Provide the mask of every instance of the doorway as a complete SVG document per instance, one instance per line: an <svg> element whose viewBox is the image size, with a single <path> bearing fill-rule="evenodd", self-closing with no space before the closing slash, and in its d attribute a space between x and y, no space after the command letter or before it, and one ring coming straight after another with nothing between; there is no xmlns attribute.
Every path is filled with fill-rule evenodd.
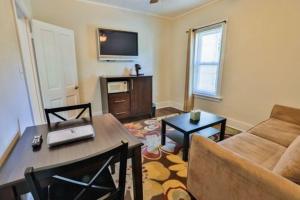
<svg viewBox="0 0 300 200"><path fill-rule="evenodd" d="M74 31L72 30L50 24L36 20L30 20L25 16L19 17L15 8L16 23L19 37L20 49L22 55L24 71L30 100L34 124L37 125L45 123L44 108L48 108L65 106L79 104L79 90L78 83L77 66L75 50ZM65 113L65 117L72 117L75 113Z"/></svg>

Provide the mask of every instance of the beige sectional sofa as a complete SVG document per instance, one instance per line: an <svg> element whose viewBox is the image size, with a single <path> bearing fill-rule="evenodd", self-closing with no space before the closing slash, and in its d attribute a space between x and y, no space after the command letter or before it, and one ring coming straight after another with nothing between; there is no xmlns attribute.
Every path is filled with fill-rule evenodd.
<svg viewBox="0 0 300 200"><path fill-rule="evenodd" d="M193 135L189 158L187 187L190 193L198 200L300 200L300 159L300 109L297 109L283 106L275 105L269 119L259 124L248 131L237 135L218 143L212 141L197 135Z"/></svg>

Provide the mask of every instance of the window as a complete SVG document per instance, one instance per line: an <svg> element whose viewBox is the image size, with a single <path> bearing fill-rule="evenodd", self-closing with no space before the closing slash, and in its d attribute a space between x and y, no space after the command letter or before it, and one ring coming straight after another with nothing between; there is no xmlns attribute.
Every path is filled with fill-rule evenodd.
<svg viewBox="0 0 300 200"><path fill-rule="evenodd" d="M221 64L222 59L224 31L225 22L219 24L210 26L205 28L199 29L195 32L195 40L194 63L194 72L193 89L193 93L200 96L216 98L219 99L220 97L222 62Z"/></svg>

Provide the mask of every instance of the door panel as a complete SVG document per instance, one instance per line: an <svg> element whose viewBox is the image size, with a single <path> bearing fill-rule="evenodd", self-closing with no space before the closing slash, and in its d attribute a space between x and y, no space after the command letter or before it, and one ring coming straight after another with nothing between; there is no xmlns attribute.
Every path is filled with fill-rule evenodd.
<svg viewBox="0 0 300 200"><path fill-rule="evenodd" d="M39 68L39 71L46 77L47 83L47 88L49 92L62 89L62 78L60 73L58 59L56 53L55 37L55 33L44 29L40 29L42 50L42 55L44 59L43 63L44 67L43 68Z"/></svg>
<svg viewBox="0 0 300 200"><path fill-rule="evenodd" d="M77 95L71 95L66 97L67 105L75 105L79 104L79 100ZM68 114L68 118L75 118L79 112L76 110L72 111L69 111Z"/></svg>
<svg viewBox="0 0 300 200"><path fill-rule="evenodd" d="M58 43L60 51L60 56L64 77L64 86L66 98L66 105L74 105L79 104L79 92L77 74L77 69L74 69L74 66L76 66L76 58L74 40L74 35L72 34L68 34L61 32L57 34ZM75 117L79 113L76 111L71 111L68 113L68 117L71 118ZM75 50L70 52L70 49L74 49Z"/></svg>
<svg viewBox="0 0 300 200"><path fill-rule="evenodd" d="M141 77L139 78L132 78L131 81L131 114L134 115L144 115L149 114L151 113L152 101L152 78L150 77Z"/></svg>
<svg viewBox="0 0 300 200"><path fill-rule="evenodd" d="M79 103L78 100L77 96L71 95L72 96L67 96L66 99L68 105L75 105Z"/></svg>
<svg viewBox="0 0 300 200"><path fill-rule="evenodd" d="M45 108L49 108L79 104L79 95L77 71L77 67L75 50L74 31L60 27L35 20L32 20L32 26L35 49L38 72L42 93L42 97ZM75 113L69 113L68 116L73 116Z"/></svg>
<svg viewBox="0 0 300 200"><path fill-rule="evenodd" d="M64 106L64 99L62 98L53 99L55 98L51 99L50 106L50 107L54 108L56 107L60 107ZM51 122L57 122L62 121L56 117L57 116L50 115ZM59 113L62 117L66 117L66 113Z"/></svg>
<svg viewBox="0 0 300 200"><path fill-rule="evenodd" d="M61 64L63 68L64 72L65 87L73 89L78 85L77 76L77 70L74 70L74 66L76 66L76 60L75 51L71 52L70 53L70 49L75 49L74 43L74 39L70 34L58 33L57 36L60 53Z"/></svg>
<svg viewBox="0 0 300 200"><path fill-rule="evenodd" d="M51 107L60 107L64 105L64 102L62 98L58 98L60 99L52 99L51 102Z"/></svg>

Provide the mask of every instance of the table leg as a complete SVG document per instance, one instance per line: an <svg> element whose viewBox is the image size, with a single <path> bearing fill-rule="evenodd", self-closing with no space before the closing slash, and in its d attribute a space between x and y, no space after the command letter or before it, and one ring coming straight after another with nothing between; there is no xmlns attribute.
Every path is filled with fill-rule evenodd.
<svg viewBox="0 0 300 200"><path fill-rule="evenodd" d="M8 188L4 188L0 189L0 199L11 200L17 200L18 197L15 192L16 192L14 188L15 187L6 187Z"/></svg>
<svg viewBox="0 0 300 200"><path fill-rule="evenodd" d="M220 135L220 141L224 140L225 136L226 124L226 118L223 122L222 120L221 126Z"/></svg>
<svg viewBox="0 0 300 200"><path fill-rule="evenodd" d="M14 185L13 189L13 193L14 193L15 200L20 200L21 199L19 195L18 194L17 189Z"/></svg>
<svg viewBox="0 0 300 200"><path fill-rule="evenodd" d="M162 122L161 133L161 145L165 145L166 141L166 124L164 120L162 120L161 124Z"/></svg>
<svg viewBox="0 0 300 200"><path fill-rule="evenodd" d="M133 184L134 196L134 200L143 200L143 193L142 176L142 169L141 152L141 147L138 147L133 150L132 163L132 168Z"/></svg>
<svg viewBox="0 0 300 200"><path fill-rule="evenodd" d="M183 150L183 160L186 161L188 160L189 144L189 134L185 134L184 132Z"/></svg>

